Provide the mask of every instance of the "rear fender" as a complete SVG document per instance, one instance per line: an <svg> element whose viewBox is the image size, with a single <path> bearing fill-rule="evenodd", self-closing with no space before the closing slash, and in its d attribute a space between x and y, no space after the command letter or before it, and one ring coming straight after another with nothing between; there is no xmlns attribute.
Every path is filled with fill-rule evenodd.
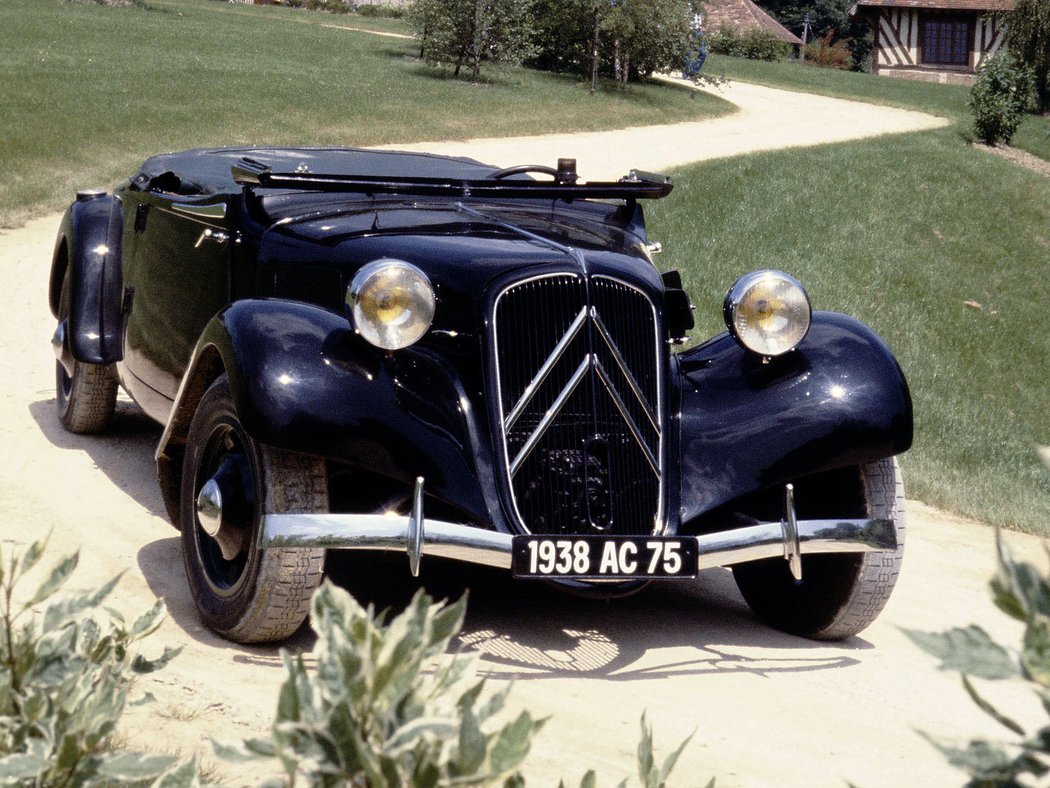
<svg viewBox="0 0 1050 788"><path fill-rule="evenodd" d="M904 375L888 348L870 327L839 313L817 312L807 337L796 351L764 363L725 334L676 357L681 396L681 509L683 526L705 512L734 499L808 475L899 454L911 446L913 427L912 403Z"/></svg>
<svg viewBox="0 0 1050 788"><path fill-rule="evenodd" d="M385 355L356 335L345 318L314 306L281 300L239 300L210 322L198 343L156 454L166 500L178 494L179 459L197 403L211 381L226 371L241 423L251 438L273 447L334 460L412 485L416 477L423 476L427 493L453 504L478 523L501 522L494 495L482 491L492 483L491 459L484 433L483 413L477 419L453 370L437 353L411 348Z"/></svg>
<svg viewBox="0 0 1050 788"><path fill-rule="evenodd" d="M122 296L121 243L123 224L120 201L114 195L81 192L67 211L60 227L51 269L49 289L49 305L52 313L57 319L64 278L70 272L70 306L66 334L73 357L78 361L96 364L110 364L122 359Z"/></svg>

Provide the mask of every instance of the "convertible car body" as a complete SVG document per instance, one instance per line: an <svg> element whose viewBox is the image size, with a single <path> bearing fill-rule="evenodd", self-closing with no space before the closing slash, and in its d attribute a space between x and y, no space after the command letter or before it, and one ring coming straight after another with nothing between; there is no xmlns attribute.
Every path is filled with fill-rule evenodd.
<svg viewBox="0 0 1050 788"><path fill-rule="evenodd" d="M152 157L115 192L80 191L60 227L50 282L58 416L74 432L98 432L109 423L118 385L164 429L156 454L163 497L181 536L190 589L204 623L230 639L247 642L282 639L301 625L328 549L402 550L417 574L426 555L482 563L593 595L623 595L655 579L693 578L705 567L730 566L751 608L774 626L815 638L844 639L874 620L891 592L903 550L903 496L895 456L911 445L913 412L906 382L890 351L868 327L840 313L812 312L804 289L787 274L764 270L745 275L729 289L724 308L728 332L676 353L694 322L678 273L657 271L639 202L671 193L668 179L635 171L616 182L581 182L572 160L502 170L470 160L355 149L196 149Z"/></svg>

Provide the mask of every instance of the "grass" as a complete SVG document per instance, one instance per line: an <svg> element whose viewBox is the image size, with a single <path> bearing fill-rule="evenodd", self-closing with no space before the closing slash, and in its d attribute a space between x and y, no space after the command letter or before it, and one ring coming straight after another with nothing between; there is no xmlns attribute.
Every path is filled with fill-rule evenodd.
<svg viewBox="0 0 1050 788"><path fill-rule="evenodd" d="M712 97L691 98L682 91L658 85L640 85L622 94L614 90L593 93L573 79L520 69L485 66L483 84L470 84L419 63L413 41L352 31L348 27L406 33L399 20L330 14L277 7L259 7L204 0L149 0L149 10L68 3L57 0L2 0L0 9L4 46L0 52L0 112L4 131L0 143L0 226L12 226L35 214L63 207L77 187L116 184L150 153L206 145L271 144L361 145L611 128L688 119L731 112L729 104Z"/></svg>
<svg viewBox="0 0 1050 788"><path fill-rule="evenodd" d="M775 87L922 111L953 120L958 125L965 126L971 123L967 103L969 88L964 86L935 84L804 65L793 62L763 62L712 54L705 64L704 71L713 75L722 74L730 78Z"/></svg>
<svg viewBox="0 0 1050 788"><path fill-rule="evenodd" d="M806 284L816 308L848 312L870 324L885 338L905 369L916 405L915 447L901 459L909 496L943 508L1022 531L1050 536L1050 478L1036 456L1035 443L1050 444L1047 376L1050 342L1045 326L1045 304L1050 302L1050 279L1046 275L1050 244L1050 180L963 144L951 128L938 131L701 163L675 173L676 192L648 210L650 234L668 250L658 261L661 267L680 267L697 307L697 338L721 331L720 308L725 289L741 273L761 267L782 268Z"/></svg>
<svg viewBox="0 0 1050 788"><path fill-rule="evenodd" d="M1045 160L1050 161L1050 115L1043 116L1027 116L1011 140L1011 145L1033 154Z"/></svg>

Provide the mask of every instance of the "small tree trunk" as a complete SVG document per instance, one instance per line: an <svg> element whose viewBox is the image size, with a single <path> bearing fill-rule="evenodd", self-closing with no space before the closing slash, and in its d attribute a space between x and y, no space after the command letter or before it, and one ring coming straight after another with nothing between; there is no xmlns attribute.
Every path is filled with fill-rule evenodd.
<svg viewBox="0 0 1050 788"><path fill-rule="evenodd" d="M592 49L591 78L591 86L590 90L593 94L596 90L598 74L598 63L599 33L600 17L599 12L596 7L594 19L594 35Z"/></svg>
<svg viewBox="0 0 1050 788"><path fill-rule="evenodd" d="M482 4L483 0L475 0L474 8L473 31L473 68L471 82L477 82L480 74L480 65L482 54L482 36L481 32L482 22Z"/></svg>

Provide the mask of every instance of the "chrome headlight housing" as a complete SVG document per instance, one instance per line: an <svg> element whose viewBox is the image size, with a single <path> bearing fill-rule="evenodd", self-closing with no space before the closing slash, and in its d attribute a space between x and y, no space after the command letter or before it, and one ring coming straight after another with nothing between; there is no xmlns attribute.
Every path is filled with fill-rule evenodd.
<svg viewBox="0 0 1050 788"><path fill-rule="evenodd" d="M741 346L757 354L767 357L782 355L798 346L808 331L811 320L811 305L807 293L798 281L784 273L772 269L746 274L736 281L727 293L723 307L723 315L729 331Z"/></svg>
<svg viewBox="0 0 1050 788"><path fill-rule="evenodd" d="M433 320L436 302L434 290L427 276L417 267L404 261L391 258L383 258L368 263L357 272L348 289L346 297L357 332L373 345L386 350L397 350L415 343L427 332Z"/></svg>

